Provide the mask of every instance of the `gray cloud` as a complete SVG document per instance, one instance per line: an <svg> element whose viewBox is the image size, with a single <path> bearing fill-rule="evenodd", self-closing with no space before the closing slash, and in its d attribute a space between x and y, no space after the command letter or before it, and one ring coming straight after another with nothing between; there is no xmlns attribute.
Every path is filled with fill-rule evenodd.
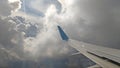
<svg viewBox="0 0 120 68"><path fill-rule="evenodd" d="M52 57L58 56L60 54L66 54L70 52L72 52L71 51L68 46L64 46L65 44L66 43L62 43L58 32L56 26L59 25L63 27L63 28L69 36L70 38L91 43L96 44L103 46L113 47L115 48L119 48L119 26L119 21L120 23L119 16L119 4L118 0L113 1L111 0L103 0L99 1L93 0L90 1L86 0L78 0L74 1L74 0L69 1L65 0L67 1L65 3L61 3L62 8L59 14L55 5L56 4L47 3L46 2L48 1L45 1L45 3L42 0L38 2L40 2L42 3L41 7L44 7L45 4L46 6L45 7L44 9L39 9L39 11L44 10L42 11L45 15L45 17L36 18L42 20L36 20L41 22L37 22L37 24L38 28L39 27L40 32L37 32L36 36L32 37L29 36L24 39L25 43L25 45L24 43L26 54L35 58L38 57L43 57L47 56ZM23 28L18 28L21 30L25 32L27 31ZM38 8L39 7L33 8L36 9ZM32 31L28 30L31 32L34 32ZM25 23L24 25L26 26ZM26 35L28 34L27 32ZM35 5L37 6L37 4ZM35 7L34 5L33 7ZM22 25L21 27L23 27ZM36 1L37 3L37 0Z"/></svg>
<svg viewBox="0 0 120 68"><path fill-rule="evenodd" d="M0 0L0 6L1 4L0 9L0 67L3 67L1 66L6 67L8 64L7 65L8 61L14 61L16 58L16 60L20 59L18 60L23 59L20 57L23 57L23 51L24 53L23 49L24 51L23 44L24 44L23 39L23 34L15 29L16 25L16 23L12 21L10 17L7 16L10 16L11 13L19 9L17 8L21 8L19 6L19 3L20 5L19 0L17 2L17 0L14 2L10 2L7 0Z"/></svg>
<svg viewBox="0 0 120 68"><path fill-rule="evenodd" d="M9 15L13 12L19 9L20 7L20 1L18 0L14 1L16 2L11 2L11 0L10 1L6 0L0 0L0 6L1 4L0 8L1 12L0 10L0 15L4 16L8 16Z"/></svg>
<svg viewBox="0 0 120 68"><path fill-rule="evenodd" d="M28 28L26 28L29 24L22 23L23 25L18 27L19 31L16 28L17 24L15 22L11 22L9 18L3 19L1 17L0 29L1 33L0 34L0 44L2 44L2 46L8 50L15 51L17 53L23 51L23 47L26 52L26 57L32 56L33 57L41 57L50 56L48 57L61 56L58 54L66 54L70 52L71 52L69 47L64 43L62 43L62 40L61 40L58 32L56 26L60 24L69 36L71 38L81 41L83 41L110 47L119 48L119 39L120 41L119 34L119 24L120 20L119 19L120 15L119 11L120 11L119 5L119 1L117 0L114 1L110 0L102 0L98 1L94 0L89 1L87 0L75 0L77 1L71 0L72 1L67 1L64 3L58 2L61 3L62 8L59 9L63 10L58 12L58 8L56 8L55 4L47 4L50 6L48 6L42 11L45 15L45 17L37 18L41 22L37 22L37 27L38 27L40 31L33 37L28 36L24 38L23 39L23 35L21 32L26 33L24 34L29 35L26 30ZM7 15L11 14L11 7L6 7L10 9L10 10L6 12L6 14ZM4 10L0 12L1 15L5 13L1 13L7 10ZM8 1L2 1L5 2L6 4L10 4L9 3ZM43 4L46 5L47 3ZM28 30L31 32L33 31ZM2 8L0 8L0 9L4 9ZM24 46L24 47L22 46L23 44Z"/></svg>
<svg viewBox="0 0 120 68"><path fill-rule="evenodd" d="M7 48L13 48L15 44L16 46L19 42L19 39L23 37L20 36L20 33L14 30L14 28L13 28L15 24L10 22L7 20L6 19L4 20L1 19L0 22L0 32L1 30L0 35L0 40L1 44L5 46ZM20 44L20 46L21 46L21 45Z"/></svg>
<svg viewBox="0 0 120 68"><path fill-rule="evenodd" d="M70 38L91 43L96 44L103 46L106 46L115 48L119 48L119 27L119 6L119 1L117 0L114 1L110 0L102 0L98 1L94 0L89 1L87 0L79 0L73 1L75 0L67 1L67 0L64 2L60 2L62 6L62 11L58 15L57 10L54 4L50 4L49 8L48 6L46 10L47 11L43 11L45 15L45 16L41 22L39 22L43 24L43 27L37 37L31 39L31 38L26 39L27 42L30 42L26 44L29 45L33 44L27 49L30 49L35 55L42 56L46 55L49 56L53 56L57 55L61 53L61 50L63 50L63 54L66 53L66 54L71 51L70 50L67 46L65 47L66 51L64 51L64 46L61 46L61 42L56 26L60 24L69 36ZM63 43L62 45L64 45Z"/></svg>
<svg viewBox="0 0 120 68"><path fill-rule="evenodd" d="M10 3L6 0L7 1L2 1L5 3L0 6L6 6L3 8L4 7L0 7L1 11L0 16L1 14L0 19L0 48L1 46L0 51L2 51L4 52L4 55L2 52L0 53L3 60L3 61L6 60L5 62L12 61L16 60L17 59L13 59L13 57L18 59L20 60L24 58L24 59L28 58L28 59L45 57L54 57L58 56L57 57L67 53L71 52L68 47L69 46L65 46L65 44L62 44L60 39L59 38L58 34L56 30L56 23L52 23L57 20L55 20L54 13L55 13L57 17L57 12L55 7L54 5L50 6L47 10L46 17L42 18L42 21L39 22L39 25L37 22L37 26L40 27L41 27L41 22L43 27L41 28L40 28L40 32L36 35L38 36L30 37L23 37L24 34L23 33L26 32L25 34L28 34L26 31L26 28L27 26L25 22L20 23L20 20L19 22L12 19L12 17L7 17L12 14L10 13L19 8L17 4L19 4L18 2L16 3L17 2L13 3L15 2ZM11 57L6 59L6 57L3 58L3 56L7 56L6 55L9 57ZM53 14L49 14L49 12L51 13ZM30 24L28 23L27 23L28 25Z"/></svg>
<svg viewBox="0 0 120 68"><path fill-rule="evenodd" d="M64 23L69 22L69 26L68 24L65 29L66 29L68 33L69 31L70 36L74 39L81 40L83 41L92 43L100 45L105 46L116 48L120 48L119 44L120 36L119 38L120 30L119 32L120 27L119 29L120 23L119 25L120 19L119 21L120 13L120 7L119 2L120 4L119 0L113 0L115 1L109 0L102 0L98 1L94 0L75 0L77 1L73 1L71 5L66 3L64 3L67 8L66 13L70 13L68 14L73 16L71 17L73 18L69 17L68 20L63 20Z"/></svg>
<svg viewBox="0 0 120 68"><path fill-rule="evenodd" d="M28 29L30 32L31 33L38 30L41 30L34 35L36 36L30 36L27 31L27 27L32 27L29 29L33 28L29 23L25 23L26 21L23 23L15 23L17 22L10 19L12 18L6 18L4 19L1 17L10 15L13 10L12 7L16 9L15 5L19 3L16 3L11 7L10 3L6 0L5 1L1 0L4 4L3 3L4 9L1 6L0 9L1 10L3 9L3 10L4 11L0 11L1 18L0 19L0 47L10 54L13 53L14 56L18 56L25 55L23 56L29 59L34 59L38 58L40 59L46 57L63 57L63 55L67 55L69 53L74 52L74 50L69 48L69 47L66 42L64 44L60 37L56 26L59 25L63 27L63 28L69 36L70 38L91 43L97 44L102 46L106 46L116 48L120 48L119 45L120 36L119 38L120 30L119 32L120 26L119 22L120 22L119 16L120 18L120 9L119 0L98 0L100 1L94 0L66 0L62 0L58 3L61 4L61 7L59 7L59 14L58 12L58 8L52 3L50 3L46 0L47 1L39 0L41 1L36 0L35 2L40 2L41 5L39 5L39 3L35 5L33 5L34 9L38 10L44 13L45 15L44 17L36 18L39 20L36 20L38 29L36 29L33 31ZM24 33L29 36L23 38L23 34L21 33ZM41 6L39 10L37 6ZM24 50L24 54L22 54L23 52ZM30 20L32 18L31 16Z"/></svg>
<svg viewBox="0 0 120 68"><path fill-rule="evenodd" d="M27 46L26 48L26 52L32 56L34 58L49 57L56 57L60 56L64 54L64 55L69 53L70 52L71 52L68 46L65 46L65 44L62 44L61 40L58 33L57 29L56 25L57 27L57 22L56 24L57 19L55 19L59 17L57 17L58 15L57 10L55 6L56 5L51 4L46 11L45 13L44 11L45 17L41 19L44 19L37 24L41 24L37 27L41 27L39 26L42 25L42 28L40 28L40 32L38 33L36 37L30 37L25 39L25 45Z"/></svg>

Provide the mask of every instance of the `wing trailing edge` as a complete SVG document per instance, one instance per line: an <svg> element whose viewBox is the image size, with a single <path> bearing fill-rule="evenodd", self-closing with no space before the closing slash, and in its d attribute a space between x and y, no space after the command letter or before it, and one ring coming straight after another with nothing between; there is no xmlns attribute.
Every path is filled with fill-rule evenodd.
<svg viewBox="0 0 120 68"><path fill-rule="evenodd" d="M69 45L74 48L78 51L79 51L78 54L80 53L87 57L98 65L98 67L97 68L120 68L120 65L115 63L113 63L115 62L119 63L120 63L120 50L106 47L101 46L88 43L86 43L84 42L71 39L69 39L69 38L60 26L57 26L61 37L63 39L61 40L67 41L68 45ZM87 68L96 68L96 65L95 66L89 67ZM72 54L75 55L77 54ZM114 62L110 62L113 61L114 61Z"/></svg>

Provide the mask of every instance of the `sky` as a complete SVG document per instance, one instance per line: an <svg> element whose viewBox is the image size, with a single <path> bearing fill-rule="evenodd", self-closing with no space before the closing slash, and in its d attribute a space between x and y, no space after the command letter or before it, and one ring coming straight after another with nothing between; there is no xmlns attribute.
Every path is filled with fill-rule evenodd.
<svg viewBox="0 0 120 68"><path fill-rule="evenodd" d="M25 2L26 5L22 11L27 12L27 13L37 17L38 16L39 16L44 19L44 25L46 25L45 29L54 29L56 25L59 25L63 27L66 31L70 37L70 38L75 39L80 41L84 41L86 42L95 44L112 48L120 48L119 44L120 40L119 35L119 25L120 19L119 21L120 12L119 14L120 9L119 0L113 0L115 1L109 0L103 0L99 1L93 0L90 1L86 0L75 0L77 1L71 0L72 1L66 0L33 0L35 1L29 0L25 0L26 4ZM44 30L44 27L43 28Z"/></svg>
<svg viewBox="0 0 120 68"><path fill-rule="evenodd" d="M0 44L1 50L6 50L4 51L11 53L9 54L16 57L22 57L21 59L25 58L29 59L40 59L44 57L58 57L62 55L65 55L74 51L74 50L69 48L65 42L64 44L60 37L56 26L59 25L63 28L70 38L80 41L82 41L93 44L98 44L96 45L103 46L113 48L120 49L120 45L119 47L120 41L120 30L119 32L120 26L120 1L118 0L0 0L0 28Z"/></svg>

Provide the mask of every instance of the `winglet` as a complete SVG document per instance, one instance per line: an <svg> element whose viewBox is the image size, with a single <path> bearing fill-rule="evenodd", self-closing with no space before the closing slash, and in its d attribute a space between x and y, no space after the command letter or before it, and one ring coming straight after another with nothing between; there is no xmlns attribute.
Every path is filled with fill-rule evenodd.
<svg viewBox="0 0 120 68"><path fill-rule="evenodd" d="M63 40L68 41L70 39L68 37L60 26L57 26L61 37L62 39Z"/></svg>

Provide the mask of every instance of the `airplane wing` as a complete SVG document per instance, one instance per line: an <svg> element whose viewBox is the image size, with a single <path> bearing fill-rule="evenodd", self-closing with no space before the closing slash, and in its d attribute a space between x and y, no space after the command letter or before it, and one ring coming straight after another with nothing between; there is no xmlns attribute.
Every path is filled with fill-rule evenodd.
<svg viewBox="0 0 120 68"><path fill-rule="evenodd" d="M90 59L98 65L96 65L88 68L120 68L120 50L106 47L96 45L87 43L80 41L80 42L76 40L70 39L69 38L65 33L61 27L59 25L58 28L60 35L62 39L63 40L69 45L77 50L82 54ZM95 67L98 66L100 67Z"/></svg>

